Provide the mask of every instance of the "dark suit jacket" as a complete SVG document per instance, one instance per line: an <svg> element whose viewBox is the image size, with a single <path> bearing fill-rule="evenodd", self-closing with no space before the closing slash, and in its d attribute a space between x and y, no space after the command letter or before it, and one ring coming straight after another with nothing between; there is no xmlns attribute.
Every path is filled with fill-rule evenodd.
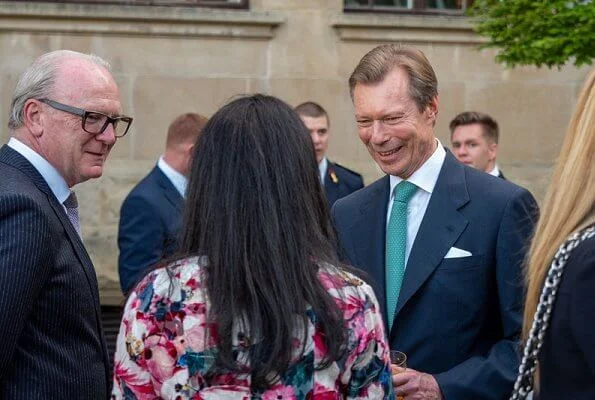
<svg viewBox="0 0 595 400"><path fill-rule="evenodd" d="M156 166L151 172L136 185L124 201L121 208L118 237L119 253L119 268L120 284L123 292L127 293L145 274L148 269L153 266L163 258L169 256L175 251L181 222L181 215L183 204L183 198L163 172Z"/></svg>
<svg viewBox="0 0 595 400"><path fill-rule="evenodd" d="M324 180L324 190L330 207L337 201L337 200L350 194L359 189L363 188L364 186L363 180L360 174L343 167L328 160L328 166Z"/></svg>
<svg viewBox="0 0 595 400"><path fill-rule="evenodd" d="M435 375L445 399L505 399L510 393L518 369L517 340L521 327L523 297L521 267L528 239L533 229L536 204L529 192L508 182L463 165L448 152L410 254L389 338L391 348L403 351L408 355L408 367ZM386 176L365 188L337 202L331 211L347 260L368 272L382 308L385 308L385 242L386 214L389 195L389 177ZM472 252L472 256L463 258L443 258L452 246Z"/></svg>
<svg viewBox="0 0 595 400"><path fill-rule="evenodd" d="M595 344L593 340L593 333L595 329L595 235L583 242L573 250L567 262L558 291L551 318L540 356L540 400L562 399L585 400L595 399Z"/></svg>
<svg viewBox="0 0 595 400"><path fill-rule="evenodd" d="M54 196L44 179L26 159L6 145L0 149L0 386L0 399L106 399L109 392L109 358L100 323L100 307L96 275L91 261L80 238L70 222L63 207Z"/></svg>

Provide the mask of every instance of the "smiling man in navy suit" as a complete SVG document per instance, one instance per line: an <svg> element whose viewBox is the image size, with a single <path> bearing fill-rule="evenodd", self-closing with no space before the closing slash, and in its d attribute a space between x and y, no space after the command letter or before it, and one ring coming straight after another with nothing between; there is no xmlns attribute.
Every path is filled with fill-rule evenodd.
<svg viewBox="0 0 595 400"><path fill-rule="evenodd" d="M163 258L171 255L176 249L177 237L181 224L183 202L192 151L199 134L207 121L206 117L193 113L186 113L176 118L169 126L165 151L152 171L136 185L124 201L121 208L118 237L120 286L125 294L143 277L147 270Z"/></svg>
<svg viewBox="0 0 595 400"><path fill-rule="evenodd" d="M405 352L408 357L406 370L396 370L393 379L397 394L408 399L506 399L511 392L519 362L517 351L523 299L521 266L534 224L536 204L530 193L522 188L459 163L437 140L433 131L439 107L436 76L426 57L415 48L391 44L377 47L363 57L349 79L359 136L378 165L387 175L365 188L336 202L332 214L347 261L367 272L381 304L392 349Z"/></svg>
<svg viewBox="0 0 595 400"><path fill-rule="evenodd" d="M330 121L326 110L321 106L314 102L306 102L297 106L295 110L303 121L310 134L316 154L321 180L329 206L331 206L339 199L348 195L364 186L363 180L360 174L331 161L326 157L326 153L330 134Z"/></svg>

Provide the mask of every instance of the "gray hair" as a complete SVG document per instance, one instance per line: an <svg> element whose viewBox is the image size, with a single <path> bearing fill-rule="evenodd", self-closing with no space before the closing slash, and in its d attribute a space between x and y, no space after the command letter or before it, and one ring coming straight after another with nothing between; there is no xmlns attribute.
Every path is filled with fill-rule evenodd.
<svg viewBox="0 0 595 400"><path fill-rule="evenodd" d="M414 47L400 44L386 44L375 47L362 58L349 78L350 95L353 101L355 87L358 83L365 84L371 84L381 82L391 72L396 68L402 68L407 74L409 78L409 95L415 102L420 112L424 110L438 94L438 83L434 70L422 51Z"/></svg>
<svg viewBox="0 0 595 400"><path fill-rule="evenodd" d="M110 70L110 64L102 58L92 54L86 54L68 50L58 50L44 54L38 58L23 72L18 81L12 96L11 107L8 124L9 129L13 130L21 127L24 123L23 112L26 101L30 99L50 98L54 89L56 75L61 62L67 59L77 58L85 60Z"/></svg>

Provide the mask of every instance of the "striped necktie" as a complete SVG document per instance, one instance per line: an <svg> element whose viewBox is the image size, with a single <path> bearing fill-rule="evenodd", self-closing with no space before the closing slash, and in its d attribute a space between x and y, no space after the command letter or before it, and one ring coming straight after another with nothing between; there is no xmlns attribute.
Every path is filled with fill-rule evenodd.
<svg viewBox="0 0 595 400"><path fill-rule="evenodd" d="M75 194L72 190L69 196L63 203L65 207L68 218L72 224L79 235L82 236L81 233L80 223L78 209L78 202Z"/></svg>

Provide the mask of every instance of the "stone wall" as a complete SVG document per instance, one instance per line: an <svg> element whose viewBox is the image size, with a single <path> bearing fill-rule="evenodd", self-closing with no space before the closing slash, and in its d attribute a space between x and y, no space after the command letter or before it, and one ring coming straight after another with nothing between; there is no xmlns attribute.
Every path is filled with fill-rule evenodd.
<svg viewBox="0 0 595 400"><path fill-rule="evenodd" d="M508 178L530 189L541 200L580 86L588 70L569 67L558 70L528 68L506 69L494 63L494 51L477 51L480 40L465 17L342 13L342 0L251 0L249 12L185 7L148 7L11 2L0 2L0 110L0 122L5 128L13 87L20 73L36 56L48 51L63 48L95 53L111 61L114 75L120 86L124 112L135 118L130 134L115 145L102 178L82 184L78 189L85 242L97 268L104 304L116 304L121 301L117 280L117 227L121 202L133 185L151 169L164 147L166 128L172 119L183 112L194 111L208 116L238 93L264 92L275 95L294 105L307 100L319 102L329 111L332 127L329 158L361 172L368 184L382 175L358 140L346 80L363 54L379 43L399 41L416 45L424 51L434 66L439 79L440 109L436 132L443 144L448 144L448 122L456 113L470 109L488 112L501 124L499 164ZM0 130L0 142L7 142L7 128Z"/></svg>

